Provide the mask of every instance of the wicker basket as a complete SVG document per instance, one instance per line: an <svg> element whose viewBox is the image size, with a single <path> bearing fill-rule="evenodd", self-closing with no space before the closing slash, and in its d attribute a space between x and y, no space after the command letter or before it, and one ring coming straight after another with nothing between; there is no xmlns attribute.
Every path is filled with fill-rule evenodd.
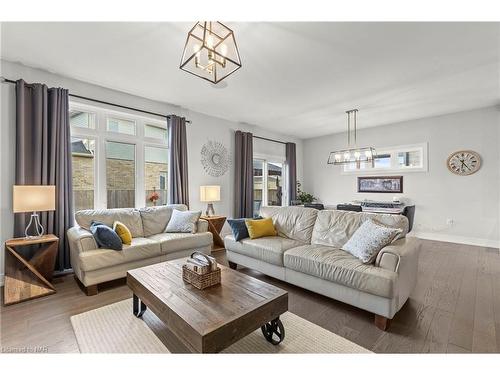
<svg viewBox="0 0 500 375"><path fill-rule="evenodd" d="M198 289L202 290L215 285L220 284L221 280L221 271L219 267L214 271L209 272L205 274L199 274L191 270L184 265L182 267L182 276L184 281L191 284ZM196 253L204 255L205 254L196 252L191 254L191 258ZM209 262L208 258L206 258Z"/></svg>

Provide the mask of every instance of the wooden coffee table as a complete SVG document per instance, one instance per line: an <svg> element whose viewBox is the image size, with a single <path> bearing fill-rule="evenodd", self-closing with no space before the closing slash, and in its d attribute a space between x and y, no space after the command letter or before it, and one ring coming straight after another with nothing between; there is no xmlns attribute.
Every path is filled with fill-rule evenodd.
<svg viewBox="0 0 500 375"><path fill-rule="evenodd" d="M197 289L182 280L182 266L186 259L178 259L128 271L127 276L127 284L133 292L133 314L140 318L148 307L172 331L189 350L196 353L215 353L224 349L260 327L266 340L275 345L279 344L284 339L285 331L279 316L288 310L288 293L279 288L221 265L221 284L202 290Z"/></svg>

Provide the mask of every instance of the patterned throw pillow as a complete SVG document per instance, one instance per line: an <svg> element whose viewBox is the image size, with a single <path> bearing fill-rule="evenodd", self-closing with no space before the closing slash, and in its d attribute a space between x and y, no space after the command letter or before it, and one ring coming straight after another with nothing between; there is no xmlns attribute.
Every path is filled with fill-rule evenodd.
<svg viewBox="0 0 500 375"><path fill-rule="evenodd" d="M90 226L90 230L97 243L99 248L103 248L115 250L122 250L122 241L116 232L110 227L100 222L92 221Z"/></svg>
<svg viewBox="0 0 500 375"><path fill-rule="evenodd" d="M171 216L170 220L167 225L165 232L170 233L196 233L197 223L201 215L201 211L181 211L174 209Z"/></svg>
<svg viewBox="0 0 500 375"><path fill-rule="evenodd" d="M369 219L364 222L354 233L352 236L342 248L345 251L360 259L364 263L372 263L376 258L381 249L390 244L395 237L403 231L398 228L391 228L374 223L373 221Z"/></svg>
<svg viewBox="0 0 500 375"><path fill-rule="evenodd" d="M230 227L235 240L236 241L241 241L241 240L249 237L249 235L248 230L245 223L246 218L241 218L239 219L229 219L227 220Z"/></svg>

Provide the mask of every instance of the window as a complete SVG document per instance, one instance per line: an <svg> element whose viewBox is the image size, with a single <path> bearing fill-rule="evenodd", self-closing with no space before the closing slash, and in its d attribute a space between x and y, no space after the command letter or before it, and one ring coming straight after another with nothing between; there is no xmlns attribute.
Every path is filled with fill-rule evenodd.
<svg viewBox="0 0 500 375"><path fill-rule="evenodd" d="M113 118L108 118L107 121L107 130L111 132L113 132L131 135L135 135L136 133L136 129L135 122L133 121L121 119Z"/></svg>
<svg viewBox="0 0 500 375"><path fill-rule="evenodd" d="M71 140L72 164L73 178L73 198L75 211L94 208L95 155L95 140L84 138L79 138L73 137Z"/></svg>
<svg viewBox="0 0 500 375"><path fill-rule="evenodd" d="M106 141L106 178L107 200L107 208L123 208L135 206L135 182L136 178L135 167L135 145L126 143L122 143Z"/></svg>
<svg viewBox="0 0 500 375"><path fill-rule="evenodd" d="M95 129L95 115L96 114L83 111L74 110L70 110L69 115L70 121L70 125L73 127L78 127L82 128Z"/></svg>
<svg viewBox="0 0 500 375"><path fill-rule="evenodd" d="M147 205L162 205L167 203L168 169L167 127L166 122L152 118L71 102L70 107L70 119L72 140L71 144L72 150L74 201L75 210L129 207L143 207ZM158 193L158 199L154 201L148 200L154 192Z"/></svg>
<svg viewBox="0 0 500 375"><path fill-rule="evenodd" d="M376 148L377 155L374 158L374 164L373 168L365 163L361 163L359 170L355 164L348 164L344 165L343 173L370 173L405 172L420 172L427 171L427 143L420 144L382 148Z"/></svg>
<svg viewBox="0 0 500 375"><path fill-rule="evenodd" d="M284 202L284 194L283 171L284 161L279 161L263 159L253 159L254 191L254 214L256 217L259 213L261 206L282 206Z"/></svg>
<svg viewBox="0 0 500 375"><path fill-rule="evenodd" d="M146 204L147 206L156 205L165 205L167 202L167 179L168 167L167 160L168 156L166 148L147 146L145 148L145 168L144 166L145 176Z"/></svg>

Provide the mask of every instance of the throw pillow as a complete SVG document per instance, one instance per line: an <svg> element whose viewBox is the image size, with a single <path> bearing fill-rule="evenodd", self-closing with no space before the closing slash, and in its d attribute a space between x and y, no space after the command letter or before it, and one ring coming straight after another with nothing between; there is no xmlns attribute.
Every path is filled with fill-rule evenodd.
<svg viewBox="0 0 500 375"><path fill-rule="evenodd" d="M131 245L132 240L132 236L130 231L125 224L124 224L119 221L115 221L113 225L113 230L117 233L121 240L123 244L127 245Z"/></svg>
<svg viewBox="0 0 500 375"><path fill-rule="evenodd" d="M105 248L115 250L122 250L122 242L120 238L116 232L110 227L100 222L92 221L90 226L90 230L97 243L100 248Z"/></svg>
<svg viewBox="0 0 500 375"><path fill-rule="evenodd" d="M360 259L365 264L373 262L382 248L391 243L396 236L401 233L401 229L397 228L391 228L374 223L373 221L369 219L364 222L354 233L352 236L342 248L345 251Z"/></svg>
<svg viewBox="0 0 500 375"><path fill-rule="evenodd" d="M262 219L256 220L246 219L245 223L250 237L252 239L269 236L276 236L277 232L275 229L271 218Z"/></svg>
<svg viewBox="0 0 500 375"><path fill-rule="evenodd" d="M196 233L197 223L201 215L201 211L181 211L174 209L171 216L170 220L167 225L165 232L170 233Z"/></svg>
<svg viewBox="0 0 500 375"><path fill-rule="evenodd" d="M227 220L229 225L230 225L232 233L234 237L235 241L241 241L241 240L249 237L249 233L245 222L246 218L243 218L239 219L229 219Z"/></svg>

